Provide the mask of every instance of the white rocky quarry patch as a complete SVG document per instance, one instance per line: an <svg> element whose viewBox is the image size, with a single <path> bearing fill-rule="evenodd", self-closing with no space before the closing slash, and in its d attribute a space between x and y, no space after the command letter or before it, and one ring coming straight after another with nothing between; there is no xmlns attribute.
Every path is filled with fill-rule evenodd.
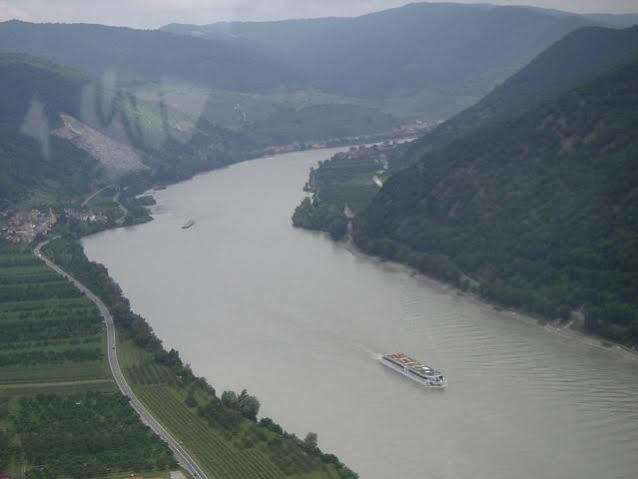
<svg viewBox="0 0 638 479"><path fill-rule="evenodd" d="M108 176L115 178L132 171L149 169L144 163L142 154L132 147L107 136L73 117L62 113L61 118L64 124L61 128L51 131L54 135L69 141L95 158L102 164Z"/></svg>

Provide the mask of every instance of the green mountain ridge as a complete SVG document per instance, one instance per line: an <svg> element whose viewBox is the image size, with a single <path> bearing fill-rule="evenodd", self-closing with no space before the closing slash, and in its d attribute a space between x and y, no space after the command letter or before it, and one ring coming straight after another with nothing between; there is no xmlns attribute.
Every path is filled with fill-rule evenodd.
<svg viewBox="0 0 638 479"><path fill-rule="evenodd" d="M165 78L178 78L210 87L247 91L266 90L292 84L297 81L294 73L285 67L275 58L267 55L255 48L217 40L206 40L152 30L136 30L128 28L85 24L37 24L18 21L0 22L0 51L25 53L49 58L57 63L69 66L92 75L100 75L109 70L114 70L126 81L145 81Z"/></svg>
<svg viewBox="0 0 638 479"><path fill-rule="evenodd" d="M548 317L570 319L570 310L579 309L585 312L585 330L628 344L638 344L638 255L638 195L638 136L638 55L627 62L580 87L535 107L523 115L487 125L425 156L417 164L392 176L356 222L355 240L365 251L407 263L423 271L469 288L478 280L482 295L508 306L518 307Z"/></svg>
<svg viewBox="0 0 638 479"><path fill-rule="evenodd" d="M407 148L405 156L397 160L404 164L409 164L433 148L439 147L492 120L521 114L534 105L553 95L577 86L638 50L638 26L620 30L597 27L586 27L570 33L537 56L526 66L492 91L477 103L451 118Z"/></svg>

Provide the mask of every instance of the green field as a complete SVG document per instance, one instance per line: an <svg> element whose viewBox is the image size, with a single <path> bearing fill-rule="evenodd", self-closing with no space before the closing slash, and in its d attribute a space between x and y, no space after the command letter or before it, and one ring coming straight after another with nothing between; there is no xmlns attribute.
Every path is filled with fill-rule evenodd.
<svg viewBox="0 0 638 479"><path fill-rule="evenodd" d="M3 246L0 256L0 355L0 384L65 381L83 381L95 379L106 379L110 377L105 357L103 325L95 306L67 281L50 270L32 254L30 248L22 246Z"/></svg>
<svg viewBox="0 0 638 479"><path fill-rule="evenodd" d="M306 197L296 209L292 218L294 226L312 230L327 231L336 241L344 237L347 231L346 217L344 212L347 205L352 213L357 214L365 208L380 189L373 179L375 175L383 178L388 172L382 172L383 167L374 155L338 154L328 160L320 162L318 168L311 169L308 182L305 189L313 194L312 199Z"/></svg>
<svg viewBox="0 0 638 479"><path fill-rule="evenodd" d="M96 477L117 472L128 477L144 470L154 470L149 477L164 477L168 468L176 465L171 452L138 418L123 396L115 389L106 358L106 339L103 322L95 306L70 283L49 269L32 254L31 247L0 243L0 472L8 470L13 478Z"/></svg>

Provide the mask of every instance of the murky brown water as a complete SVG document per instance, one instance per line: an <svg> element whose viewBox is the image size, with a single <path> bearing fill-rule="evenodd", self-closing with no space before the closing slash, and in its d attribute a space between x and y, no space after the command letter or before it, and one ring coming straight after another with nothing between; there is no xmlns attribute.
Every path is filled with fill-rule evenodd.
<svg viewBox="0 0 638 479"><path fill-rule="evenodd" d="M416 478L507 479L570 478L589 479L638 478L638 361L554 335L426 280L420 280L400 269L354 254L321 235L291 228L290 214L300 199L309 167L330 155L329 151L313 151L248 162L198 177L156 193L155 222L134 228L109 231L85 240L88 257L106 264L138 312L145 316L168 347L176 347L199 375L205 375L217 390L246 388L262 400L262 411L299 436L315 430L324 449L333 452L365 478ZM403 350L443 370L450 380L446 391L428 391L378 364L376 354ZM190 217L197 221L190 230L180 228Z"/></svg>

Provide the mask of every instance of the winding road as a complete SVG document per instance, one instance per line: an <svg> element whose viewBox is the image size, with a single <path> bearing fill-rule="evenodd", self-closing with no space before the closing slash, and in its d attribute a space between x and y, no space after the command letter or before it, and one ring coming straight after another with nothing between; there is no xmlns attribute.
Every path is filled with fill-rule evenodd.
<svg viewBox="0 0 638 479"><path fill-rule="evenodd" d="M57 237L38 243L34 250L35 256L42 260L48 267L71 282L93 302L97 307L106 324L107 336L107 353L109 365L114 379L121 393L129 399L132 407L138 414L142 422L152 429L160 438L166 442L181 466L195 479L208 479L208 477L188 453L180 444L153 416L137 397L127 382L121 370L117 355L117 349L116 332L112 315L104 303L88 288L42 254L41 249Z"/></svg>
<svg viewBox="0 0 638 479"><path fill-rule="evenodd" d="M122 215L117 221L116 219L116 224L121 225L123 224L125 220L129 213L128 209L120 202L120 192L118 192L114 195L113 200L113 202L115 202L122 213Z"/></svg>

